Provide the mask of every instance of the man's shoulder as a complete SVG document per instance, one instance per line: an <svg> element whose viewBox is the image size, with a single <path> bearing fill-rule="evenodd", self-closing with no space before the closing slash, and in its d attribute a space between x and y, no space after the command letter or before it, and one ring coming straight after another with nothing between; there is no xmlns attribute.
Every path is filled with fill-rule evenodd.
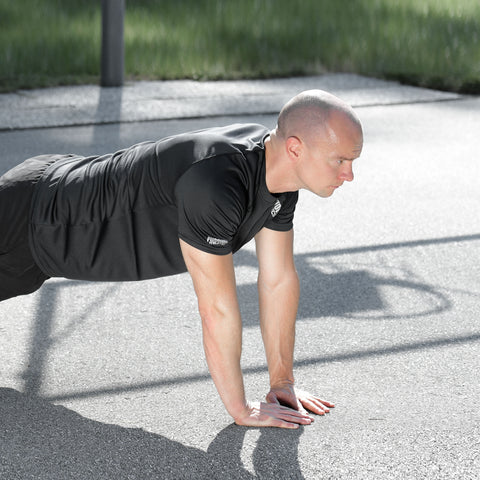
<svg viewBox="0 0 480 480"><path fill-rule="evenodd" d="M269 132L268 128L260 124L254 123L235 123L222 126L218 126L189 132L178 135L181 137L218 138L224 139L228 143L244 142L248 143L252 141L256 143L256 141L260 140Z"/></svg>
<svg viewBox="0 0 480 480"><path fill-rule="evenodd" d="M213 140L213 144L218 146L223 144L224 147L229 148L235 151L239 151L246 152L263 149L264 147L264 139L269 134L269 130L263 125L251 123L245 124L234 124L220 127L210 130L209 134L210 140Z"/></svg>
<svg viewBox="0 0 480 480"><path fill-rule="evenodd" d="M168 150L183 151L189 152L194 157L194 161L198 161L212 156L251 151L264 148L264 140L270 131L265 127L258 124L242 124L238 123L224 126L210 128L188 132L164 138L156 142L156 146L157 152L164 152Z"/></svg>

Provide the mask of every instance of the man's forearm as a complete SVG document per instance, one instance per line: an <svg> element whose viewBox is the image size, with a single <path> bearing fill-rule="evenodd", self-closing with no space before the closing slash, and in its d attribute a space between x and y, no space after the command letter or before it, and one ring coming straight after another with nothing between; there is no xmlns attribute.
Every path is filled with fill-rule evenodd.
<svg viewBox="0 0 480 480"><path fill-rule="evenodd" d="M207 314L202 314L203 340L206 358L210 373L226 409L234 419L243 413L246 407L243 379L240 362L241 352L242 330L240 315L237 311L232 315L224 315L219 312L214 312Z"/></svg>
<svg viewBox="0 0 480 480"><path fill-rule="evenodd" d="M269 371L271 386L275 385L294 382L293 371L293 359L295 339L295 324L299 298L299 283L297 273L293 270L282 278L281 282L272 285L264 282L261 275L259 275L258 284L260 312L260 321Z"/></svg>
<svg viewBox="0 0 480 480"><path fill-rule="evenodd" d="M219 256L210 254L200 251L180 240L180 244L187 267L192 277L193 283L198 300L199 311L202 321L204 348L209 369L223 403L231 415L235 418L239 411L246 409L243 380L240 364L242 333L242 326L236 291L236 286L232 255Z"/></svg>

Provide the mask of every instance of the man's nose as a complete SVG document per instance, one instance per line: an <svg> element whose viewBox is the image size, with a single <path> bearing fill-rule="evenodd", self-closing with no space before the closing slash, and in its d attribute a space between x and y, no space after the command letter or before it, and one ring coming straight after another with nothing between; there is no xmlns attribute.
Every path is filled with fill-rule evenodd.
<svg viewBox="0 0 480 480"><path fill-rule="evenodd" d="M346 181L350 182L353 181L354 177L352 165L351 161L345 165L340 174L340 177L342 181Z"/></svg>

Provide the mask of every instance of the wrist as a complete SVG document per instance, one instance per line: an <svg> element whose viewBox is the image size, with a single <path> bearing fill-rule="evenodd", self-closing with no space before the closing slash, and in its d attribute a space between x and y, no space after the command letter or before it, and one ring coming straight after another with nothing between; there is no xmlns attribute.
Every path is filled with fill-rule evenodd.
<svg viewBox="0 0 480 480"><path fill-rule="evenodd" d="M294 384L293 363L293 359L280 357L275 360L267 359L268 361L270 385L289 384Z"/></svg>
<svg viewBox="0 0 480 480"><path fill-rule="evenodd" d="M244 419L245 419L250 416L252 409L249 403L250 402L245 402L245 403L242 407L238 407L233 410L229 410L229 413L237 425L241 425L244 423Z"/></svg>
<svg viewBox="0 0 480 480"><path fill-rule="evenodd" d="M295 383L293 375L291 376L280 377L272 378L270 380L270 389L277 388L293 387Z"/></svg>
<svg viewBox="0 0 480 480"><path fill-rule="evenodd" d="M237 401L233 403L231 402L228 403L224 402L225 407L230 416L235 420L238 418L244 417L250 409L248 401L244 400L242 401Z"/></svg>

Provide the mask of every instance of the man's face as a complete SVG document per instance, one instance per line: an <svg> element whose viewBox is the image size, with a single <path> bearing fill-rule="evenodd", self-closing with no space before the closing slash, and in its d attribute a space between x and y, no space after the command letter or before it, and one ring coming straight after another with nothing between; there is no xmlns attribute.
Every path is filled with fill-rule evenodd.
<svg viewBox="0 0 480 480"><path fill-rule="evenodd" d="M352 181L354 177L352 165L354 160L360 156L363 144L363 136L360 128L341 114L335 113L330 116L327 127L322 135L305 143L299 167L299 174L306 189L322 197L328 197L346 181Z"/></svg>

